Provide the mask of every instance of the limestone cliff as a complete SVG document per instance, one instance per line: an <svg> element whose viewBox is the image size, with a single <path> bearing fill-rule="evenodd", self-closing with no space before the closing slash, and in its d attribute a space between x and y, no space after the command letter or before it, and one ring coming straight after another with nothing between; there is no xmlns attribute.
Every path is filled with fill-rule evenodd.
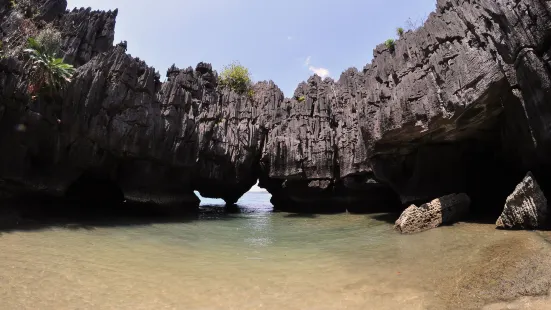
<svg viewBox="0 0 551 310"><path fill-rule="evenodd" d="M167 82L160 82L160 75L144 62L127 54L123 43L113 47L116 12L101 12L85 9L65 11L65 0L35 0L39 13L30 18L9 7L9 1L0 0L2 41L13 40L21 24L41 25L51 21L64 35L65 60L80 68L71 84L55 104L31 103L27 94L23 59L8 57L0 62L0 187L12 193L37 192L62 196L79 180L94 179L108 181L119 188L127 199L144 202L196 206L195 190L208 197L222 198L232 204L257 181L272 193L274 205L281 209L320 211L338 210L363 211L389 210L407 203L425 202L450 193L465 192L472 198L473 210L502 205L507 195L527 170L533 170L544 191L549 190L551 140L551 72L549 52L551 47L551 3L539 0L438 0L437 9L420 29L405 33L391 50L382 44L375 49L373 62L361 70L347 69L337 82L315 76L298 86L293 99L286 98L273 82L260 82L254 86L255 94L252 98L236 94L218 85L218 74L205 62L184 70L173 67L167 71Z"/></svg>

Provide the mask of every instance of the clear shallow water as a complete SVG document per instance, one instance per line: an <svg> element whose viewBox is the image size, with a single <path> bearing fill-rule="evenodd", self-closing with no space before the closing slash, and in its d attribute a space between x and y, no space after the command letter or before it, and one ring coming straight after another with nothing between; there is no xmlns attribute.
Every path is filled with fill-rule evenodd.
<svg viewBox="0 0 551 310"><path fill-rule="evenodd" d="M391 223L396 215L304 215L272 212L268 194L253 193L246 195L235 209L225 210L219 206L203 206L198 215L169 223L144 223L128 225L84 225L11 231L0 235L0 309L425 309L458 309L478 307L495 297L515 297L508 291L519 290L524 294L541 293L551 275L550 253L548 244L539 233L497 231L493 225L473 224L460 224L410 236L402 236L394 232ZM508 309L498 304L490 309Z"/></svg>

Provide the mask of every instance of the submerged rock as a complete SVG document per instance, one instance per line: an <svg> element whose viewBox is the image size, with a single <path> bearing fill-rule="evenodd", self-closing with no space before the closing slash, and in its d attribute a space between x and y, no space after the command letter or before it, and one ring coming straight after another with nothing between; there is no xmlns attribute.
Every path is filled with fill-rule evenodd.
<svg viewBox="0 0 551 310"><path fill-rule="evenodd" d="M453 194L438 198L428 203L424 204L419 207L412 205L403 212L395 224L395 229L404 234L415 233L435 228L443 224L455 222L460 220L469 213L470 199L465 193Z"/></svg>
<svg viewBox="0 0 551 310"><path fill-rule="evenodd" d="M541 227L545 224L548 215L547 200L531 172L528 173L521 183L517 185L513 193L507 198L503 212L496 222L497 228L520 229L529 229Z"/></svg>

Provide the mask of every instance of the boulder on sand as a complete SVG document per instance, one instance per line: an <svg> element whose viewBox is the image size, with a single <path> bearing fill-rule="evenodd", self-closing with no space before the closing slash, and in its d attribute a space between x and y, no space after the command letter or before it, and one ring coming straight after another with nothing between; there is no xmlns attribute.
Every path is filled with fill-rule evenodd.
<svg viewBox="0 0 551 310"><path fill-rule="evenodd" d="M547 205L547 200L531 172L528 172L526 176L520 184L518 184L513 193L507 198L504 209L496 224L497 228L512 229L532 229L541 227L546 223L548 214Z"/></svg>
<svg viewBox="0 0 551 310"><path fill-rule="evenodd" d="M412 205L405 210L395 224L395 229L404 234L408 234L420 232L437 227L443 224L455 222L460 220L468 214L470 205L470 198L465 193L453 194L438 198L428 203L424 204L419 207Z"/></svg>

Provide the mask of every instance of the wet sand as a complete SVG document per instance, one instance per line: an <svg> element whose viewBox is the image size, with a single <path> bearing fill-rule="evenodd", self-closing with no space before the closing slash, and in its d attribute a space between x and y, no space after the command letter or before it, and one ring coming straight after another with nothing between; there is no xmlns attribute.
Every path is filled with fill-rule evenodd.
<svg viewBox="0 0 551 310"><path fill-rule="evenodd" d="M493 225L462 223L408 236L402 236L393 231L391 222L395 215L304 215L272 212L268 205L253 201L230 213L216 207L203 208L200 214L191 219L175 223L137 223L121 226L121 219L104 222L76 223L72 225L43 225L36 229L13 229L0 235L0 309L435 309L546 309L539 306L549 304L547 297L522 297L548 294L551 281L551 245L546 239L547 233L496 230Z"/></svg>

